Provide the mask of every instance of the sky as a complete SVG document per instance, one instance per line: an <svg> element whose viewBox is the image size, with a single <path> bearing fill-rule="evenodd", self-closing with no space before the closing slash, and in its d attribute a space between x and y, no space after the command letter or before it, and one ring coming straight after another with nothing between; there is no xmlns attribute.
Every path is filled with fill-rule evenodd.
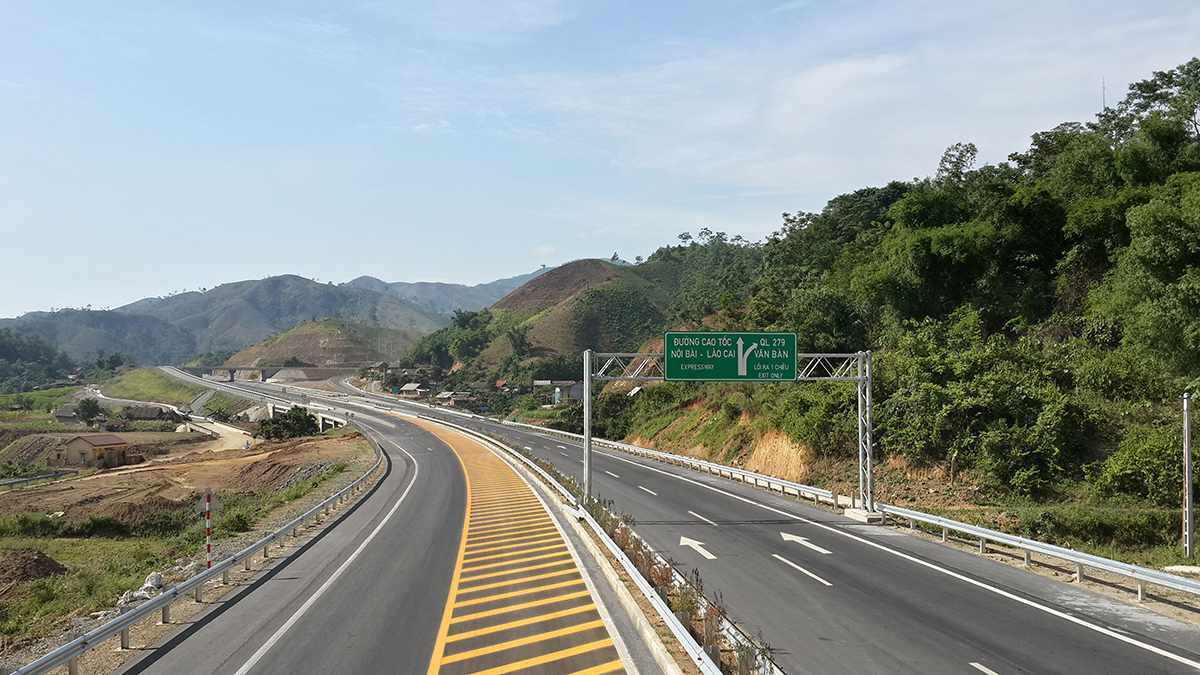
<svg viewBox="0 0 1200 675"><path fill-rule="evenodd" d="M0 318L63 307L113 308L147 297L288 273L338 283L366 274L388 281L483 283L586 257L635 259L705 228L758 241L780 228L783 212L818 211L838 193L931 175L947 146L975 142L981 163L996 163L1028 148L1030 135L1068 121L1085 121L1122 98L1129 85L1200 55L1200 5L1193 0L1034 2L633 0L225 1L182 3L101 0L40 2L0 1Z"/></svg>

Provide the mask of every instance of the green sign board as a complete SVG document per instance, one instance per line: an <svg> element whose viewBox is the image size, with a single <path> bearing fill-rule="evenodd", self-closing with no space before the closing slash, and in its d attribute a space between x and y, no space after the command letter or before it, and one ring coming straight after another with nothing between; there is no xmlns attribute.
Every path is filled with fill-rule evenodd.
<svg viewBox="0 0 1200 675"><path fill-rule="evenodd" d="M664 335L664 379L679 381L793 381L797 379L796 358L797 339L795 333L709 332L694 332L670 331Z"/></svg>

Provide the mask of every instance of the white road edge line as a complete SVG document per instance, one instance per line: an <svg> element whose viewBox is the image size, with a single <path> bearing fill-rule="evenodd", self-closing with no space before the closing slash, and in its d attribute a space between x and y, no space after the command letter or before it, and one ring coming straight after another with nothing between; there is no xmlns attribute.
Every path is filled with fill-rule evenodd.
<svg viewBox="0 0 1200 675"><path fill-rule="evenodd" d="M832 584L808 570L785 558L777 554L772 554L772 556L817 581L827 586L832 586Z"/></svg>
<svg viewBox="0 0 1200 675"><path fill-rule="evenodd" d="M688 513L693 516L708 523L709 524L715 527L718 527L718 524L709 519L694 512L689 510Z"/></svg>
<svg viewBox="0 0 1200 675"><path fill-rule="evenodd" d="M986 674L987 675L999 675L999 674L977 662L971 662L969 665Z"/></svg>
<svg viewBox="0 0 1200 675"><path fill-rule="evenodd" d="M658 496L657 493L649 489L639 485L638 488L654 496Z"/></svg>
<svg viewBox="0 0 1200 675"><path fill-rule="evenodd" d="M235 675L246 675L257 663L287 632L333 584L357 558L389 521L408 495L416 481L419 471L419 465L414 457L400 446L395 445L413 461L414 471L408 486L387 514L361 544L331 576L246 662L243 666L236 671Z"/></svg>
<svg viewBox="0 0 1200 675"><path fill-rule="evenodd" d="M1069 614L942 567L843 530L784 511L753 500L689 478L671 473L613 453L605 452L600 454L649 470L708 489L769 511L813 525L907 560L988 591L1117 640L1200 670L1200 662L1178 655L1078 617Z"/></svg>
<svg viewBox="0 0 1200 675"><path fill-rule="evenodd" d="M606 470L605 473L615 478L618 478L619 480L619 476L618 475Z"/></svg>

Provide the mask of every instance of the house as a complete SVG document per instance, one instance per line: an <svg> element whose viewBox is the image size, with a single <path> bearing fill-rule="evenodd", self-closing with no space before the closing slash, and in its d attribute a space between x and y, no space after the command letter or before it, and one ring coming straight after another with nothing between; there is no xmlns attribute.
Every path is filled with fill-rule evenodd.
<svg viewBox="0 0 1200 675"><path fill-rule="evenodd" d="M556 382L556 387L554 393L554 404L557 405L568 402L572 400L582 400L584 391L582 382Z"/></svg>
<svg viewBox="0 0 1200 675"><path fill-rule="evenodd" d="M78 418L75 404L67 404L52 413L57 423L62 424L81 425L84 423Z"/></svg>
<svg viewBox="0 0 1200 675"><path fill-rule="evenodd" d="M455 393L451 391L443 391L436 395L435 399L438 403L445 404L449 404L451 400Z"/></svg>
<svg viewBox="0 0 1200 675"><path fill-rule="evenodd" d="M77 436L68 441L61 450L57 451L54 458L60 464L110 468L128 464L128 444L124 439L112 434L99 434L96 435Z"/></svg>
<svg viewBox="0 0 1200 675"><path fill-rule="evenodd" d="M399 395L402 397L411 398L421 398L429 395L430 391L429 387L414 382L403 385L400 389Z"/></svg>
<svg viewBox="0 0 1200 675"><path fill-rule="evenodd" d="M369 369L375 373L381 375L385 375L389 371L390 365L386 362L376 362L369 365Z"/></svg>

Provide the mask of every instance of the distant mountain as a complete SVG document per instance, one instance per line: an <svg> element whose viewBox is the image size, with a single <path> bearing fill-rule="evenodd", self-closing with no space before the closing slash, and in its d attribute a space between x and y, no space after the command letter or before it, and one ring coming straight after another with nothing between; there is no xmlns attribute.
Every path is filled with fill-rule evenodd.
<svg viewBox="0 0 1200 675"><path fill-rule="evenodd" d="M280 335L274 336L233 355L224 365L251 366L274 366L298 363L319 367L335 367L349 364L357 367L369 362L394 361L423 334L422 333L378 327L341 319L321 319L316 321L307 321Z"/></svg>
<svg viewBox="0 0 1200 675"><path fill-rule="evenodd" d="M345 284L345 286L375 291L413 302L420 306L442 313L450 313L455 309L478 310L489 306L529 281L551 271L551 268L544 268L530 273L474 286L434 282L385 282L370 276L359 277Z"/></svg>
<svg viewBox="0 0 1200 675"><path fill-rule="evenodd" d="M4 324L21 333L35 333L79 361L94 358L97 351L127 353L144 365L180 363L192 354L219 349L241 349L314 318L353 318L370 325L425 334L449 323L441 314L405 300L371 290L319 283L292 274L260 280L226 284L204 292L189 292L161 298L147 298L112 311L64 310L52 313L30 313Z"/></svg>

